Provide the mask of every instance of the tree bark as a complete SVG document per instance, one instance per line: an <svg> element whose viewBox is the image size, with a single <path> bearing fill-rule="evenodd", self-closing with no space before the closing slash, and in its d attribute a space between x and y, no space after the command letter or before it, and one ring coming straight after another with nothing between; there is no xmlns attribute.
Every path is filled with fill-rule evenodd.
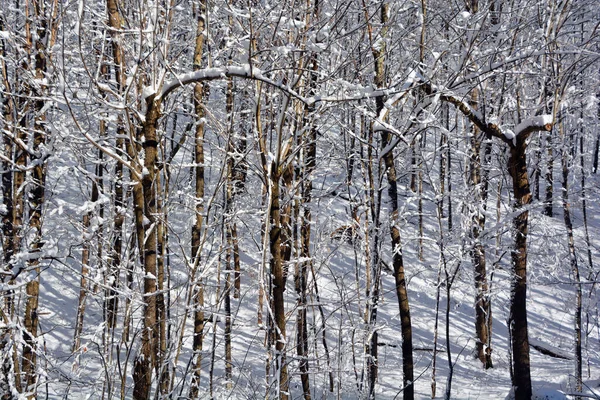
<svg viewBox="0 0 600 400"><path fill-rule="evenodd" d="M393 151L388 151L383 157L384 166L387 179L389 200L391 208L389 220L390 224L391 246L396 293L398 301L401 323L403 370L403 391L404 399L409 400L414 399L414 371L412 337L412 328L408 295L402 252L402 244L399 226L398 187ZM385 87L385 67L386 47L384 42L374 46L371 38L373 56L375 64L375 74L374 83L377 88ZM381 37L385 38L387 30L389 4L383 3L380 9L380 18L382 26ZM385 98L379 95L376 99L376 115L381 115L385 105ZM381 131L381 145L384 150L391 142L391 136L389 132ZM371 346L377 348L377 335L375 331ZM370 397L374 397L373 380L370 390ZM376 351L373 355L376 359Z"/></svg>
<svg viewBox="0 0 600 400"><path fill-rule="evenodd" d="M135 400L147 400L150 396L153 370L157 364L159 329L157 317L157 254L158 250L157 243L157 218L157 193L160 189L156 173L156 169L158 138L156 130L157 122L160 116L161 100L155 100L155 96L150 96L147 100L147 109L145 122L142 128L141 136L146 139L143 143L145 153L144 160L144 167L142 173L142 182L144 209L143 217L145 236L143 241L144 259L144 312L141 354L135 359L133 376L134 384L133 396Z"/></svg>
<svg viewBox="0 0 600 400"><path fill-rule="evenodd" d="M509 320L509 327L511 335L513 364L513 385L515 393L515 400L529 400L532 394L529 349L526 299L527 301L527 258L528 212L527 207L531 201L526 159L526 137L518 136L515 145L510 148L510 156L508 164L508 170L513 181L514 207L516 214L513 220L515 246L511 256L512 264L513 280L511 290L511 300Z"/></svg>
<svg viewBox="0 0 600 400"><path fill-rule="evenodd" d="M469 216L471 247L470 252L474 269L475 291L475 310L476 354L485 369L492 368L491 349L489 345L489 328L491 324L491 307L487 277L485 248L481 242L480 237L485 227L485 214L479 210L484 209L487 198L487 193L483 193L487 186L482 181L482 170L481 149L482 139L486 136L477 127L473 125L470 141L469 173L468 177L473 195L473 204ZM476 111L479 100L479 92L477 88L471 92L471 105Z"/></svg>
<svg viewBox="0 0 600 400"><path fill-rule="evenodd" d="M279 399L286 400L289 398L289 392L288 372L285 349L287 343L286 336L286 323L284 303L285 277L283 265L280 198L280 167L279 162L275 161L271 164L270 187L270 193L271 199L269 212L271 227L269 231L269 235L271 259L271 273L273 278L272 293L272 299L275 329L275 349L276 367L279 372L278 379L278 383Z"/></svg>
<svg viewBox="0 0 600 400"><path fill-rule="evenodd" d="M559 127L563 141L561 158L562 174L562 196L563 218L567 234L567 240L568 246L570 267L575 281L575 304L574 327L573 336L574 340L575 380L575 391L581 393L583 388L582 377L582 290L580 274L575 244L571 214L571 207L569 201L569 171L572 166L570 159L570 148L573 148L573 143L567 143L564 130L564 124L560 122ZM572 141L571 137L568 141ZM582 175L585 172L581 171Z"/></svg>
<svg viewBox="0 0 600 400"><path fill-rule="evenodd" d="M35 395L38 378L37 373L37 341L39 322L38 314L40 274L39 255L43 247L42 238L42 215L45 198L45 187L47 167L47 156L43 150L47 139L46 126L46 114L42 111L45 105L46 86L40 84L33 89L34 100L33 149L35 154L32 158L33 169L31 174L32 184L28 197L29 219L29 228L32 233L32 241L27 243L29 251L35 255L29 262L29 266L34 272L35 276L26 284L26 292L27 296L25 304L24 327L23 365L22 370L25 376L28 395L31 399ZM48 40L48 24L44 2L36 2L34 9L37 24L36 29L37 39L35 43L35 79L41 81L47 78L47 67L46 40Z"/></svg>
<svg viewBox="0 0 600 400"><path fill-rule="evenodd" d="M193 272L197 269L201 259L201 240L204 218L205 169L204 164L204 123L205 111L203 103L207 97L208 88L203 82L195 84L194 89L193 100L196 122L194 141L194 161L195 201L194 209L195 213L195 218L191 236L191 258L193 262ZM194 319L193 342L192 346L193 354L192 379L189 396L193 399L197 398L199 394L201 371L204 330L205 323L204 302L204 288L202 280L193 273L193 300ZM199 5L194 56L193 63L194 71L202 67L204 51L205 33L207 26L205 18L206 14L206 1L200 1Z"/></svg>

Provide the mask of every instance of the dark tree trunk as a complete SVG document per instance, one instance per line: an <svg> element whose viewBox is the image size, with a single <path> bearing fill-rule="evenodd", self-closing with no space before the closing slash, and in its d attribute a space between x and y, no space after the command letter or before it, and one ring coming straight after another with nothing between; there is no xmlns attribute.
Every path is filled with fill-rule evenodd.
<svg viewBox="0 0 600 400"><path fill-rule="evenodd" d="M270 178L271 202L269 211L271 227L269 235L271 258L271 273L273 277L272 296L275 330L274 334L276 355L276 367L279 372L279 396L281 400L287 400L289 387L287 362L285 353L286 333L286 323L284 303L285 279L285 273L283 264L284 258L282 247L281 211L280 204L280 164L274 161L271 168L272 172Z"/></svg>
<svg viewBox="0 0 600 400"><path fill-rule="evenodd" d="M513 225L515 241L515 245L512 255L512 265L513 279L511 291L512 298L509 317L513 363L513 385L515 392L515 400L529 400L532 394L529 349L526 302L527 298L527 264L528 206L531 200L526 158L526 137L518 136L515 145L510 147L510 154L508 169L513 181L514 207L516 214L513 220Z"/></svg>
<svg viewBox="0 0 600 400"><path fill-rule="evenodd" d="M149 399L151 391L152 373L157 364L159 329L157 317L157 257L158 247L157 194L160 188L156 173L157 152L158 140L156 129L160 113L161 102L152 96L147 99L147 109L145 122L140 135L145 138L143 145L145 154L144 159L144 168L142 176L143 201L144 205L143 216L145 236L143 241L144 261L144 312L141 353L134 362L134 371L133 375L134 385L133 396L135 400L144 400Z"/></svg>

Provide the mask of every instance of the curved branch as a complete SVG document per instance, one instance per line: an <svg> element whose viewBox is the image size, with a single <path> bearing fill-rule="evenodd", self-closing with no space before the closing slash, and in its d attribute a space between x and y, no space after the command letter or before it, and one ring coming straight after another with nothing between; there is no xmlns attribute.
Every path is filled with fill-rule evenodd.
<svg viewBox="0 0 600 400"><path fill-rule="evenodd" d="M230 77L235 77L255 80L263 82L276 88L306 104L311 102L284 84L275 81L263 75L262 71L254 66L250 66L250 64L245 64L240 66L229 66L214 68L208 68L177 76L175 79L165 82L160 91L146 93L145 98L148 98L154 95L157 100L167 96L176 89L182 86L203 81L223 79Z"/></svg>
<svg viewBox="0 0 600 400"><path fill-rule="evenodd" d="M536 131L551 131L553 124L553 119L552 115L544 115L531 117L524 120L516 126L514 131L507 129L501 127L497 124L486 122L484 117L478 111L474 109L464 100L455 95L443 92L437 89L428 82L422 82L421 87L427 95L434 96L439 96L440 100L448 102L454 105L475 125L483 132L489 135L497 138L512 146L516 146L516 139L525 140L532 133Z"/></svg>

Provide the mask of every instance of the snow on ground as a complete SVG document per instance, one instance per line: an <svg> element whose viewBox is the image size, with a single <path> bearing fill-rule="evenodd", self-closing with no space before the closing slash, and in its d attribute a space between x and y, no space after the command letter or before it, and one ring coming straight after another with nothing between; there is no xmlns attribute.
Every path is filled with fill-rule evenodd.
<svg viewBox="0 0 600 400"><path fill-rule="evenodd" d="M361 316L365 308L365 255L360 242L353 244L328 237L333 230L350 223L347 201L330 193L343 182L340 164L327 159L327 176L317 174L314 178L314 277L309 305L311 382L315 399L361 399L360 382L364 362L365 324ZM126 386L123 396L129 399L132 394L131 367L137 348L120 339L121 331L116 331L112 347L106 348L110 334L102 324L101 286L94 286L88 298L82 347L73 352L71 348L79 287L78 247L64 263L54 262L42 273L41 324L43 345L46 353L42 367L47 373L47 384L41 387L41 398L117 398L121 396L119 380L124 376ZM450 269L462 264L451 292L449 320L445 320L446 304L445 285L441 283L436 368L436 398L443 398L449 373L445 331L447 322L453 370L452 399L510 399L508 319L510 282L508 253L495 251L496 232L502 232L511 221L501 220L486 238L493 307L493 369L483 370L473 355L474 344L473 277L468 256L461 260L459 242L447 250L454 256L449 263ZM214 287L207 289L207 312L213 312L215 320L207 322L202 372L203 388L207 387L211 361L214 356L214 398L263 399L270 384L272 394L276 383L273 376L265 376L265 330L257 324L258 272L262 262L260 228L264 216L260 211L260 199L256 195L238 216L242 265L242 290L240 298L233 300L233 388L227 391L224 379L223 307ZM570 275L562 214L549 218L541 215L539 207L534 207L530 216L529 290L528 295L529 335L533 343L566 355L572 354L574 291ZM417 256L416 203L406 202L404 206L402 231L412 319L417 399L432 398L433 349L439 256L437 223L431 203L425 202L426 239L423 261ZM402 399L402 360L399 312L391 274L384 270L377 321L379 374L376 394L379 399ZM537 399L562 399L573 391L574 362L545 355L531 348L532 379ZM599 392L600 356L596 291L586 301L583 330L589 332L584 358L585 393ZM185 312L185 289L189 283L178 248L173 247L170 301L172 305L170 319L173 336L178 336ZM45 227L56 238L62 255L69 249L61 247L60 238L69 238L68 243L82 243L74 227L79 217L75 206L60 213L50 214ZM189 379L192 317L188 317L181 355L176 366L175 391L182 396ZM295 313L295 292L291 274L286 289L288 320L288 358L294 361ZM73 204L83 203L83 195L72 192L66 172L55 176L54 198ZM600 247L600 204L590 202L591 235L595 258ZM218 257L217 238L209 237L206 252L210 270L206 273L209 284L215 284ZM172 213L172 231L180 238L189 232L189 213ZM298 368L293 361L290 368L292 398L302 397ZM140 296L123 288L120 295L130 298L134 315L140 316L142 306ZM578 250L583 253L580 209L574 209ZM385 262L390 262L386 230L383 251ZM185 193L173 193L173 201L187 202ZM323 323L329 352L329 359L322 344ZM510 235L501 236L503 246L510 246ZM333 378L333 392L328 391L330 371ZM140 327L137 321L132 334L138 336ZM141 285L140 277L136 276L133 287ZM586 285L583 292L588 297L590 285ZM316 283L320 299L314 296ZM91 273L101 275L101 269Z"/></svg>

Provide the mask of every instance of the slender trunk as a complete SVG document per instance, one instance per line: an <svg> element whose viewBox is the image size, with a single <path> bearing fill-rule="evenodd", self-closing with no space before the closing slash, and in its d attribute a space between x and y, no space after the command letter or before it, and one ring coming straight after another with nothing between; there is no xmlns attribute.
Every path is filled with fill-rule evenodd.
<svg viewBox="0 0 600 400"><path fill-rule="evenodd" d="M165 184L163 193L158 193L157 198L157 207L156 212L158 217L156 222L157 226L157 288L158 292L156 298L157 305L158 335L158 347L157 362L155 366L159 384L159 392L163 395L169 394L169 388L171 363L167 359L168 334L167 329L167 323L168 304L165 300L165 292L169 293L169 287L165 288L165 270L166 248L166 211L163 207L163 201L168 196L167 189L167 185ZM162 187L161 180L161 176L157 174L156 179L158 188Z"/></svg>
<svg viewBox="0 0 600 400"><path fill-rule="evenodd" d="M20 252L23 239L23 223L25 208L25 173L28 162L28 154L27 149L21 146L16 146L14 158L15 160L16 168L13 174L13 188L12 192L14 197L12 202L13 208L12 223L13 231L12 246L11 253L14 255ZM22 111L16 128L17 132L17 137L21 143L28 145L28 139L27 114L31 111L29 101L25 101L25 95L28 91L27 83L22 83L19 94L23 96L17 99L16 109ZM23 348L21 364L21 373L16 380L21 388L27 391L28 387L27 381L28 377L31 373L31 363L30 356L32 352L32 348ZM7 308L11 316L15 315L15 306L13 296L7 296ZM25 28L28 45L31 46L31 29L28 21ZM9 284L13 284L15 274L13 271ZM8 269L13 270L14 266L9 264ZM25 383L25 387L22 387L22 383Z"/></svg>
<svg viewBox="0 0 600 400"><path fill-rule="evenodd" d="M115 166L114 187L114 199L113 238L109 256L110 262L108 294L106 300L105 307L107 315L106 319L109 327L113 329L116 327L119 301L118 293L121 265L122 254L123 226L125 219L125 205L123 185L123 165L117 162ZM123 138L125 132L120 121L117 130L116 146L118 151L123 152Z"/></svg>
<svg viewBox="0 0 600 400"><path fill-rule="evenodd" d="M433 400L436 396L437 382L436 383L437 361L437 356L438 352L437 348L438 342L439 311L441 292L441 264L438 268L438 274L436 284L436 297L435 316L434 329L433 336L434 334L433 347L432 361L431 384L431 397Z"/></svg>
<svg viewBox="0 0 600 400"><path fill-rule="evenodd" d="M312 176L316 163L316 152L317 128L313 123L311 114L315 111L314 107L305 107L302 127L306 133L302 136L304 147L304 160L300 160L301 166L298 179L301 186L301 201L303 209L303 214L300 218L300 257L303 261L298 263L295 275L295 287L297 295L297 327L296 348L299 359L299 366L304 397L305 400L311 400L308 357L309 353L307 312L308 306L308 271L312 269L310 246L312 217L310 205L312 197ZM311 72L307 78L308 96L316 94L316 83L318 68L318 61L316 53L309 58L307 67ZM318 20L320 4L318 0L314 0L312 14L307 17L307 21L311 19ZM307 6L311 7L311 0L307 0Z"/></svg>
<svg viewBox="0 0 600 400"><path fill-rule="evenodd" d="M45 186L47 167L47 156L44 150L46 142L46 116L43 110L45 104L46 86L40 85L33 93L36 99L34 103L33 148L36 156L32 158L33 168L31 174L31 188L28 195L29 217L29 228L32 233L31 242L26 244L35 257L28 262L35 274L34 278L26 284L26 290L27 298L25 304L24 327L25 328L23 354L23 366L22 370L25 375L28 392L35 394L37 381L37 341L39 320L38 315L40 274L39 257L43 244L42 239L42 214L45 197ZM47 18L43 2L37 2L34 9L37 20L35 50L35 79L41 81L47 79L47 56L45 47L47 38Z"/></svg>
<svg viewBox="0 0 600 400"><path fill-rule="evenodd" d="M442 269L446 270L445 241L445 237L443 229L443 195L437 203L437 216L439 235L439 249L440 253L436 286L436 301L435 312L434 333L432 363L431 386L431 397L432 399L436 397L437 382L436 381L437 353L439 317L439 312L441 293L442 282L441 279Z"/></svg>
<svg viewBox="0 0 600 400"><path fill-rule="evenodd" d="M80 289L77 312L73 346L72 351L74 352L78 350L80 346L80 336L83 329L83 325L86 305L86 299L89 288L88 285L88 280L90 260L90 246L89 239L87 238L90 221L92 214L90 211L83 216L83 230L84 242L82 252L82 261L80 285ZM95 180L92 184L92 192L90 200L93 204L98 201L98 190Z"/></svg>
<svg viewBox="0 0 600 400"><path fill-rule="evenodd" d="M412 338L412 326L402 251L402 245L399 224L398 187L393 152L389 150L383 158L388 187L388 195L391 208L390 215L390 228L392 255L396 292L398 300L401 322L402 349L403 363L403 389L404 399L409 400L414 399L414 372ZM372 47L372 51L375 62L375 87L385 87L385 61L386 47L383 43L376 47ZM389 4L385 3L381 5L380 14L381 22L383 27L380 33L381 37L386 37ZM385 149L391 141L391 134L387 132L381 132L381 147ZM384 107L385 99L381 96L376 98L376 114L380 114Z"/></svg>
<svg viewBox="0 0 600 400"><path fill-rule="evenodd" d="M232 375L233 367L232 363L231 342L232 325L231 310L231 300L232 276L236 270L234 265L232 269L232 258L239 260L239 256L235 254L237 245L234 246L234 220L233 205L235 194L235 186L234 165L236 158L235 151L235 147L233 143L234 117L234 108L233 79L229 78L227 82L226 103L226 112L228 120L228 140L225 157L226 157L226 166L225 205L224 223L226 247L225 254L225 282L224 287L225 329L224 333L225 347L225 377L227 390L231 390L232 386ZM230 17L230 26L232 25Z"/></svg>
<svg viewBox="0 0 600 400"><path fill-rule="evenodd" d="M4 138L3 154L6 158L0 164L2 180L2 192L4 211L1 219L3 240L2 245L3 254L2 258L1 283L6 283L8 277L12 275L12 260L15 248L14 244L15 236L13 191L14 179L12 160L14 160L16 148L7 134ZM2 369L2 380L0 384L1 399L6 400L11 399L11 393L15 391L21 392L19 364L16 357L11 357L11 352L16 355L16 347L8 344L13 340L14 333L4 327L0 332L0 354L3 358ZM11 94L13 89L6 64L6 39L0 39L0 71L3 85L6 92L2 104L2 112L3 129L12 133L16 133L15 120L15 99ZM3 300L0 306L3 321L6 327L10 326L13 315L13 303L12 298L15 293L11 290L6 290L3 294ZM0 31L5 30L5 23L4 16L0 16ZM18 379L10 379L11 375Z"/></svg>
<svg viewBox="0 0 600 400"><path fill-rule="evenodd" d="M558 126L563 140L561 163L562 169L562 195L563 217L566 229L571 270L575 281L576 289L574 325L575 365L575 391L581 393L583 388L582 377L582 288L575 244L571 214L571 208L569 202L569 170L572 166L570 162L570 148L572 148L572 143L566 143L563 122Z"/></svg>
<svg viewBox="0 0 600 400"><path fill-rule="evenodd" d="M121 267L122 249L122 233L125 216L125 205L123 185L123 166L120 162L115 164L114 195L114 203L115 213L113 221L114 227L113 240L110 253L109 280L110 280L109 287L105 304L107 324L109 328L115 329L118 306L118 295L117 290L119 283L119 272ZM124 60L120 30L122 25L122 21L117 0L106 0L106 4L108 16L108 24L110 27L111 45L115 77L118 92L122 93L125 85ZM122 116L120 114L117 119L116 140L116 150L122 155L125 145L124 138L126 134Z"/></svg>
<svg viewBox="0 0 600 400"><path fill-rule="evenodd" d="M545 182L546 186L545 193L545 204L543 214L552 218L553 214L553 208L552 204L553 198L553 175L554 153L552 140L552 136L549 132L547 135L546 148L547 146L547 170L545 176Z"/></svg>
<svg viewBox="0 0 600 400"><path fill-rule="evenodd" d="M231 341L232 329L231 304L231 299L232 277L234 270L232 267L232 250L231 245L232 241L230 228L226 226L226 234L227 248L225 252L225 265L224 299L225 325L224 329L225 351L225 385L227 390L231 390L233 386L233 374L232 351L232 345ZM227 221L225 225L230 225ZM226 213L227 216L230 213Z"/></svg>
<svg viewBox="0 0 600 400"><path fill-rule="evenodd" d="M302 201L303 213L299 215L300 223L300 257L303 261L297 263L294 279L297 296L297 305L298 309L296 319L297 323L296 348L299 359L299 366L304 397L305 400L311 400L309 375L308 354L308 324L307 319L308 297L307 289L308 287L308 272L312 267L312 261L309 260L311 256L310 251L310 241L312 216L310 206L312 194L312 181L310 176L315 167L316 149L316 127L311 125L305 138L306 141L305 146L306 150L304 162L303 170L298 178L300 182L302 194Z"/></svg>
<svg viewBox="0 0 600 400"><path fill-rule="evenodd" d="M372 147L374 130L371 123L368 130L369 142L367 154L368 158L369 202L374 227L373 232L372 257L367 253L369 261L366 266L366 290L365 297L366 301L365 320L368 329L365 347L365 357L366 361L363 376L366 371L368 388L367 399L375 399L375 385L377 381L378 367L377 353L378 347L378 334L376 328L379 291L378 289L380 265L381 261L380 254L380 218L382 191L374 189L382 180L375 181L373 172L374 162ZM385 40L380 40L376 47L373 40L373 27L370 22L367 6L363 0L363 4L371 48L374 61L374 83L377 88L385 86ZM380 20L385 27L388 4L382 3L380 11ZM383 109L384 99L379 96L376 100L376 109L377 115ZM380 33L380 38L385 38L386 28L384 27ZM370 246L369 240L365 245ZM363 377L361 375L361 387Z"/></svg>
<svg viewBox="0 0 600 400"><path fill-rule="evenodd" d="M285 349L287 343L286 334L286 321L284 303L285 275L283 261L281 222L280 191L280 164L274 161L271 166L270 187L271 202L269 211L271 227L269 234L271 261L271 273L273 277L272 296L275 330L275 349L276 367L279 372L278 377L279 385L278 390L280 399L285 400L289 399L289 387L287 365Z"/></svg>
<svg viewBox="0 0 600 400"><path fill-rule="evenodd" d="M596 138L594 146L593 163L592 170L594 174L596 174L598 170L598 166L599 162L598 163L600 152L600 134L598 134ZM600 110L599 112L599 119L600 117ZM599 111L600 109L600 104L599 106Z"/></svg>
<svg viewBox="0 0 600 400"><path fill-rule="evenodd" d="M451 232L453 231L453 217L452 194L452 168L451 170L452 162L452 151L451 146L450 139L448 139L446 150L447 168L447 194L448 192L447 209L448 231Z"/></svg>
<svg viewBox="0 0 600 400"><path fill-rule="evenodd" d="M451 302L451 288L459 268L458 266L452 275L448 270L448 265L442 253L442 262L445 274L446 300L445 320L446 318L445 330L446 348L448 368L448 374L445 393L445 400L451 400L452 385L454 373L454 364L452 361L452 357L450 333L450 324Z"/></svg>
<svg viewBox="0 0 600 400"><path fill-rule="evenodd" d="M483 193L484 187L481 170L481 139L484 135L474 126L471 141L471 145L469 182L472 186L474 195L474 209L470 218L470 234L472 242L471 257L474 269L475 285L476 292L475 297L475 309L476 353L485 370L492 367L491 350L488 346L489 340L488 326L489 328L491 306L489 298L489 288L486 267L486 258L484 246L481 242L480 238L485 226L485 214L479 211L483 206L488 196ZM472 99L477 95L472 94Z"/></svg>
<svg viewBox="0 0 600 400"><path fill-rule="evenodd" d="M193 271L197 269L201 259L201 241L204 213L205 172L204 163L204 123L205 111L203 102L208 92L208 86L202 83L197 83L194 87L193 101L195 110L196 123L194 141L194 159L195 201L194 207L195 221L192 227L191 242L191 258L193 262ZM191 282L193 293L194 324L192 350L192 380L190 388L189 397L193 399L197 398L199 394L205 321L204 304L204 286L201 278L194 275L195 281ZM207 28L206 19L206 3L202 0L199 5L194 56L194 70L201 69L204 50L205 32Z"/></svg>
<svg viewBox="0 0 600 400"><path fill-rule="evenodd" d="M588 224L587 201L587 192L586 175L585 162L584 141L583 132L582 130L579 142L580 163L581 175L581 187L582 209L585 241L587 252L588 265L589 271L594 271L593 265L592 248L589 233Z"/></svg>
<svg viewBox="0 0 600 400"><path fill-rule="evenodd" d="M391 220L391 234L393 254L393 264L396 292L398 300L401 322L401 328L402 342L404 399L408 400L414 398L414 386L412 334L412 328L408 295L402 253L402 246L399 226L398 193L395 167L393 163L393 157L390 151L384 158L385 165L387 170L388 190L392 209ZM382 146L386 146L390 138L386 137L382 139Z"/></svg>

